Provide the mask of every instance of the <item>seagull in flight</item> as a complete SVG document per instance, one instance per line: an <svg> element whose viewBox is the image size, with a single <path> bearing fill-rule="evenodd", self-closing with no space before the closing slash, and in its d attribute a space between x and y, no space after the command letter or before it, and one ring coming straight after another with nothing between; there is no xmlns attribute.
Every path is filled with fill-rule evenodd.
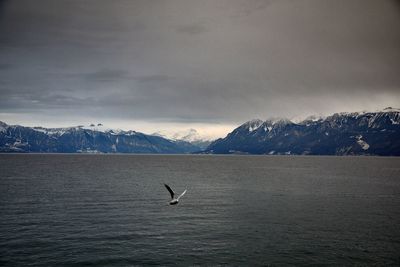
<svg viewBox="0 0 400 267"><path fill-rule="evenodd" d="M183 193L176 198L175 199L175 194L173 190L166 184L164 184L167 189L169 192L171 196L171 201L169 203L170 205L174 205L178 204L180 198L185 194L187 190L185 189Z"/></svg>

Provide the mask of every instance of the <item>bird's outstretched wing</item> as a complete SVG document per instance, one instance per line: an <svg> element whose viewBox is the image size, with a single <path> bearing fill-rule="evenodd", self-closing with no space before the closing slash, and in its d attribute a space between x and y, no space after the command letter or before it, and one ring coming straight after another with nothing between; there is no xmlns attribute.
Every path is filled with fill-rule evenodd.
<svg viewBox="0 0 400 267"><path fill-rule="evenodd" d="M185 194L187 190L185 190L182 194L178 196L177 200L178 200Z"/></svg>
<svg viewBox="0 0 400 267"><path fill-rule="evenodd" d="M174 193L172 189L166 184L164 184L167 189L168 190L170 194L172 199L174 198Z"/></svg>

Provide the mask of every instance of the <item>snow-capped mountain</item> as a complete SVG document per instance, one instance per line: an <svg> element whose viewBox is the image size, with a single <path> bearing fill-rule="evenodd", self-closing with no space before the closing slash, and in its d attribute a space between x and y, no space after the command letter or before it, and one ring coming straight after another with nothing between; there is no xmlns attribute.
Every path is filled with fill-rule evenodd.
<svg viewBox="0 0 400 267"><path fill-rule="evenodd" d="M211 144L212 138L205 136L200 134L196 129L191 128L186 130L175 132L159 131L155 133L152 134L158 136L159 136L172 140L179 142L180 141L188 142L196 146L201 148L203 151L209 145Z"/></svg>
<svg viewBox="0 0 400 267"><path fill-rule="evenodd" d="M380 111L368 112L337 113L326 117L309 117L302 121L294 122L287 119L278 118L265 120L254 120L244 123L226 136L213 142L205 149L204 139L193 129L174 133L168 140L161 132L156 135L147 135L139 132L110 129L100 124L62 128L25 127L17 125L9 125L0 121L0 152L47 152L70 153L193 153L204 149L204 153L213 153L230 154L234 153L251 154L342 155L387 155L400 156L400 109L388 108Z"/></svg>
<svg viewBox="0 0 400 267"><path fill-rule="evenodd" d="M228 134L225 138L216 140L204 152L209 153L220 153L225 154L234 153L257 154L296 154L329 155L393 155L400 156L400 109L387 108L381 111L367 112L337 113L327 117L310 117L300 122L296 123L287 119L253 120L243 124Z"/></svg>
<svg viewBox="0 0 400 267"><path fill-rule="evenodd" d="M0 152L46 152L69 153L189 153L199 151L200 148L189 143L182 141L178 142L166 139L162 137L149 135L134 131L127 131L110 129L100 124L92 124L88 126L80 126L64 128L27 127L16 125L9 125L0 121Z"/></svg>

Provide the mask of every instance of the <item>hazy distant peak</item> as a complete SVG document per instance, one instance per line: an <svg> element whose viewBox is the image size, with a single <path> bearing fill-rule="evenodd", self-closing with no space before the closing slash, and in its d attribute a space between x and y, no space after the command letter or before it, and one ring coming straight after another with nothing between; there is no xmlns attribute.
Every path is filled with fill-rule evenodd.
<svg viewBox="0 0 400 267"><path fill-rule="evenodd" d="M152 135L158 136L170 139L176 141L196 142L198 142L211 141L215 139L211 137L201 133L197 130L193 128L189 128L189 129L173 132L175 131L158 131L153 133Z"/></svg>

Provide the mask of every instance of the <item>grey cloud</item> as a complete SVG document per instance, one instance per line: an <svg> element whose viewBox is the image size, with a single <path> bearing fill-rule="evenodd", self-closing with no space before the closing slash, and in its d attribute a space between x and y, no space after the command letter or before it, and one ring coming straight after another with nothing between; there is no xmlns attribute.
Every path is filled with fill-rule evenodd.
<svg viewBox="0 0 400 267"><path fill-rule="evenodd" d="M233 17L238 16L236 17L248 16L252 15L254 13L262 10L266 8L276 1L272 0L256 0L252 1L248 1L240 3L234 13Z"/></svg>
<svg viewBox="0 0 400 267"><path fill-rule="evenodd" d="M127 71L121 70L116 70L105 69L94 72L85 74L80 74L77 76L82 76L87 80L89 81L104 82L114 81L129 78L128 73Z"/></svg>
<svg viewBox="0 0 400 267"><path fill-rule="evenodd" d="M44 1L14 0L2 5L0 17L0 112L15 113L28 109L33 118L36 113L53 113L62 117L67 111L84 115L147 120L221 122L237 123L254 117L283 116L371 108L379 108L400 102L400 27L399 3L394 1L354 0L303 0L261 1L257 0L153 1L142 0L94 1Z"/></svg>
<svg viewBox="0 0 400 267"><path fill-rule="evenodd" d="M180 33L182 33L194 35L203 33L207 31L209 31L208 30L204 24L205 23L191 23L193 24L185 25L177 27L177 31Z"/></svg>
<svg viewBox="0 0 400 267"><path fill-rule="evenodd" d="M85 107L91 107L96 100L91 97L78 97L68 96L57 94L48 94L50 93L42 95L42 94L31 95L25 94L15 94L9 95L7 99L1 99L0 103L3 110L14 110L16 106L20 109L32 111L39 110L41 111L46 110L49 112L54 112L54 110L63 109L75 109Z"/></svg>
<svg viewBox="0 0 400 267"><path fill-rule="evenodd" d="M0 62L0 70L5 70L12 69L14 66L11 64L1 64Z"/></svg>
<svg viewBox="0 0 400 267"><path fill-rule="evenodd" d="M134 79L135 80L138 82L142 83L155 82L159 82L157 83L169 81L175 78L167 75L144 75L142 76L135 76Z"/></svg>
<svg viewBox="0 0 400 267"><path fill-rule="evenodd" d="M113 82L119 82L124 81L142 83L159 83L169 81L175 78L167 75L156 74L142 75L135 75L128 72L124 70L116 69L102 69L97 71L86 73L78 73L67 75L70 77L76 79L81 79L90 82L100 83Z"/></svg>

